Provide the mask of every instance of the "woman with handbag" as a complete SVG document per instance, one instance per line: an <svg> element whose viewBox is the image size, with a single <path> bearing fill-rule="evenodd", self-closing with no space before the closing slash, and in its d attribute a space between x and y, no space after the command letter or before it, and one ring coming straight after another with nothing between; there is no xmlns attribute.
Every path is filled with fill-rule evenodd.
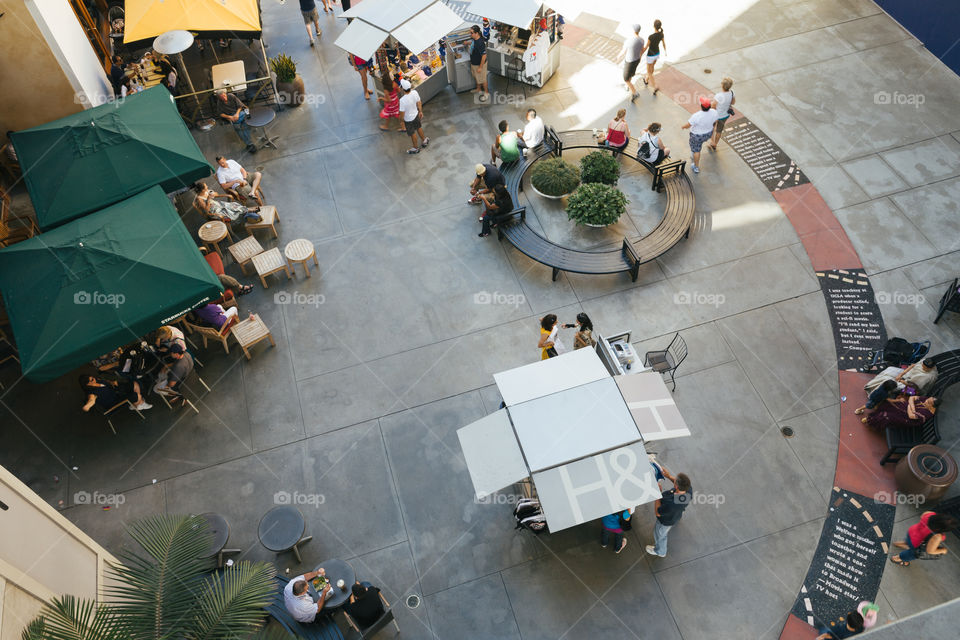
<svg viewBox="0 0 960 640"><path fill-rule="evenodd" d="M554 357L567 351L565 345L559 340L558 331L561 328L572 328L576 325L569 324L565 325L559 325L556 314L549 314L540 319L540 339L537 346L541 349L541 360L545 360L549 358Z"/></svg>
<svg viewBox="0 0 960 640"><path fill-rule="evenodd" d="M894 542L894 546L905 550L891 557L890 562L905 567L920 554L930 557L941 556L947 553L947 547L942 544L945 539L946 533L960 526L960 522L951 516L943 514L938 514L932 511L928 511L922 514L919 522L913 525L908 529L905 542Z"/></svg>
<svg viewBox="0 0 960 640"><path fill-rule="evenodd" d="M711 142L707 145L714 151L716 151L726 120L735 113L732 107L736 100L732 88L733 80L728 77L724 77L721 83L721 92L714 95L713 106L717 111L718 117L714 125L714 130Z"/></svg>

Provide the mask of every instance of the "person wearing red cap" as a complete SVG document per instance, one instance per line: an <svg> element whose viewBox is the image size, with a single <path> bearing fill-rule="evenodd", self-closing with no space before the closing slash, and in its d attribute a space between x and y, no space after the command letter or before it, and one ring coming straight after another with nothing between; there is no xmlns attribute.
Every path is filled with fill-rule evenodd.
<svg viewBox="0 0 960 640"><path fill-rule="evenodd" d="M690 129L689 141L693 162L693 172L699 174L699 163L702 146L713 135L714 125L718 118L717 111L713 108L711 99L704 96L699 99L701 110L691 116L686 124L682 125L682 129Z"/></svg>

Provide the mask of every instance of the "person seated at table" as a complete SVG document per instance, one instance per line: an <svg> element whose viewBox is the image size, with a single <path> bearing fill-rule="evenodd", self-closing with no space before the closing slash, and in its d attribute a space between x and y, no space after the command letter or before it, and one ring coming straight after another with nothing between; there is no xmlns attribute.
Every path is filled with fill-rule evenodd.
<svg viewBox="0 0 960 640"><path fill-rule="evenodd" d="M145 402L142 396L139 384L135 381L110 381L91 375L80 375L79 383L86 397L86 402L81 409L87 413L95 404L105 411L126 400L133 405L128 407L132 410L146 410L152 408L152 405Z"/></svg>
<svg viewBox="0 0 960 640"><path fill-rule="evenodd" d="M915 363L900 373L895 379L900 382L915 389L918 394L922 394L931 388L937 378L938 372L934 361L930 357L919 362Z"/></svg>
<svg viewBox="0 0 960 640"><path fill-rule="evenodd" d="M165 59L161 59L156 63L159 68L159 72L163 77L162 84L169 90L172 95L176 96L177 73L169 61Z"/></svg>
<svg viewBox="0 0 960 640"><path fill-rule="evenodd" d="M246 121L249 116L249 108L235 95L222 88L215 90L216 111L219 117L231 122L235 131L245 145L248 153L257 153L257 147L253 144L250 132L250 128Z"/></svg>
<svg viewBox="0 0 960 640"><path fill-rule="evenodd" d="M155 344L158 354L166 361L168 360L167 356L171 347L175 344L186 350L185 336L179 328L170 325L160 326L156 333Z"/></svg>
<svg viewBox="0 0 960 640"><path fill-rule="evenodd" d="M238 307L231 307L225 310L221 305L215 303L211 303L204 306L197 308L193 312L201 321L219 330L229 321L238 319Z"/></svg>
<svg viewBox="0 0 960 640"><path fill-rule="evenodd" d="M508 214L514 210L514 204L509 193L503 184L499 184L494 187L493 193L485 193L480 196L486 207L485 212L481 218L482 228L479 238L489 236L491 227L495 227L500 223L509 218Z"/></svg>
<svg viewBox="0 0 960 640"><path fill-rule="evenodd" d="M251 197L255 199L259 206L263 206L259 188L262 176L261 172L257 171L249 173L238 163L231 159L227 159L223 156L217 156L216 161L218 165L216 172L217 181L225 192L237 198L242 204L246 205L246 200Z"/></svg>
<svg viewBox="0 0 960 640"><path fill-rule="evenodd" d="M491 164L495 164L497 158L501 158L501 166L518 160L520 156L520 138L516 132L509 130L509 125L507 120L501 120L498 124L498 128L499 132L491 149Z"/></svg>
<svg viewBox="0 0 960 640"><path fill-rule="evenodd" d="M168 364L164 365L163 369L159 372L157 381L153 389L155 393L171 396L180 395L180 391L183 381L187 378L194 368L194 359L181 345L175 344L170 346L168 354L172 361Z"/></svg>
<svg viewBox="0 0 960 640"><path fill-rule="evenodd" d="M352 594L349 600L344 606L344 611L351 616L361 629L365 629L373 625L382 616L385 611L380 589L366 581L362 582L358 581L352 586Z"/></svg>
<svg viewBox="0 0 960 640"><path fill-rule="evenodd" d="M317 614L321 612L325 603L332 596L332 588L330 584L326 585L320 595L319 600L315 603L308 590L308 582L325 573L322 568L316 571L303 574L295 577L288 582L284 588L284 602L287 610L296 621L303 623L311 623L317 621Z"/></svg>
<svg viewBox="0 0 960 640"><path fill-rule="evenodd" d="M239 226L248 222L260 222L262 219L258 212L260 207L249 208L233 200L232 196L225 194L220 194L213 191L205 183L197 181L191 187L197 195L194 200L194 206L209 218L222 221L233 226ZM218 199L227 199L227 202L219 202Z"/></svg>
<svg viewBox="0 0 960 640"><path fill-rule="evenodd" d="M600 134L597 142L602 142L605 147L613 150L615 155L623 150L629 142L630 136L630 131L625 119L626 110L621 108L610 122L605 134Z"/></svg>
<svg viewBox="0 0 960 640"><path fill-rule="evenodd" d="M875 410L862 419L866 425L876 430L891 429L897 429L921 426L934 415L941 402L940 398L919 396L909 396L898 392L879 404Z"/></svg>
<svg viewBox="0 0 960 640"><path fill-rule="evenodd" d="M505 185L505 180L499 169L493 164L477 164L475 167L476 177L474 181L469 185L471 197L468 201L468 204L481 204L481 194L492 193L496 185Z"/></svg>

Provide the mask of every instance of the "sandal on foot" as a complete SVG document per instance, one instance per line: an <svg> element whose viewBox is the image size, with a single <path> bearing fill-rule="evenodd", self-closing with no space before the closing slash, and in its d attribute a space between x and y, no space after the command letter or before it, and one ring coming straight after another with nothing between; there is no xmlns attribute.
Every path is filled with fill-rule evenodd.
<svg viewBox="0 0 960 640"><path fill-rule="evenodd" d="M249 293L254 289L253 285L242 285L238 292L239 295L245 295Z"/></svg>
<svg viewBox="0 0 960 640"><path fill-rule="evenodd" d="M904 561L900 559L898 555L890 556L890 561L894 564L903 567L907 567L910 565L910 561Z"/></svg>
<svg viewBox="0 0 960 640"><path fill-rule="evenodd" d="M859 408L854 411L855 415L861 415L864 413L865 409L866 408Z"/></svg>

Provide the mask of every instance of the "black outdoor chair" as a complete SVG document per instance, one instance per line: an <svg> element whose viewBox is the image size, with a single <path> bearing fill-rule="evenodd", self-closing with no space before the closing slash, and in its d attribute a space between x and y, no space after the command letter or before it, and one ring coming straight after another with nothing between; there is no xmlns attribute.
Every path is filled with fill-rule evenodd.
<svg viewBox="0 0 960 640"><path fill-rule="evenodd" d="M283 593L288 579L282 576L275 576L277 589L274 593L274 601L266 609L270 616L277 620L291 635L302 640L344 640L342 633L329 614L319 614L320 618L312 623L301 623L295 620L286 608Z"/></svg>
<svg viewBox="0 0 960 640"><path fill-rule="evenodd" d="M644 359L644 367L650 367L655 371L662 374L669 374L670 380L672 384L672 390L675 390L675 371L687 356L688 351L686 344L678 332L672 340L666 349L661 351L651 351L646 353Z"/></svg>
<svg viewBox="0 0 960 640"><path fill-rule="evenodd" d="M948 289L941 298L939 303L938 312L934 321L935 325L946 311L960 313L960 292L958 292L958 279L955 278Z"/></svg>
<svg viewBox="0 0 960 640"><path fill-rule="evenodd" d="M380 631L384 629L392 622L398 635L400 633L400 629L394 617L393 612L389 603L380 592L379 596L384 607L384 613L371 625L365 628L361 629L355 620L344 610L344 615L347 621L355 633L351 635L351 640L358 638L361 640L366 640L373 637Z"/></svg>

